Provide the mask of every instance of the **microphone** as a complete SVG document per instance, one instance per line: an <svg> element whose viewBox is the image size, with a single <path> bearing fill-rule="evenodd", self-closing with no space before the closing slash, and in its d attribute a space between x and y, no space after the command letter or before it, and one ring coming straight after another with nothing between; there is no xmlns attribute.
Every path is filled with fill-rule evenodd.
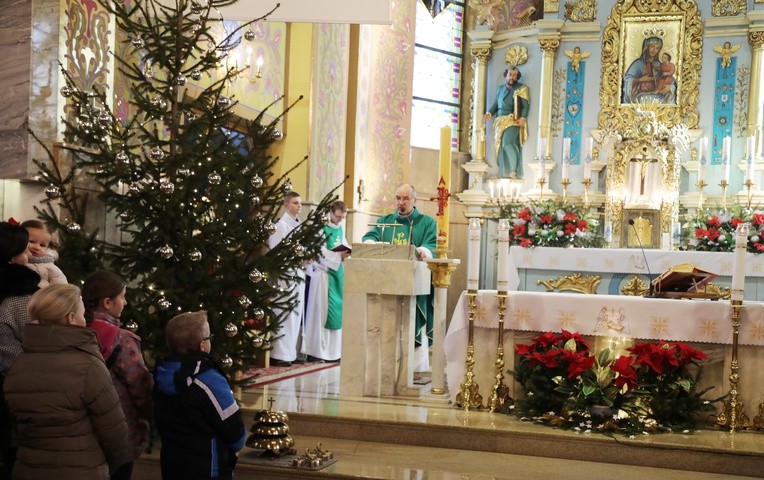
<svg viewBox="0 0 764 480"><path fill-rule="evenodd" d="M646 255L645 250L641 241L633 219L628 220L629 225L633 228L638 244L641 250L647 271L649 279L649 284L648 293L645 297L653 297L654 291L653 278L650 270L648 261Z"/></svg>

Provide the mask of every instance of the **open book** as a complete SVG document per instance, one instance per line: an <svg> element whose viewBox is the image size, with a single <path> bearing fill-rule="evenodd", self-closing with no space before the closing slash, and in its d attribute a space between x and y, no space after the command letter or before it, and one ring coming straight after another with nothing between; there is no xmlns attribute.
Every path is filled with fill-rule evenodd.
<svg viewBox="0 0 764 480"><path fill-rule="evenodd" d="M695 294L704 293L706 284L712 281L717 275L713 273L705 271L691 264L686 263L673 266L654 280L653 281L655 295L659 296L678 292Z"/></svg>
<svg viewBox="0 0 764 480"><path fill-rule="evenodd" d="M352 248L349 246L343 243L338 245L331 249L331 251L340 253L345 252L352 252Z"/></svg>

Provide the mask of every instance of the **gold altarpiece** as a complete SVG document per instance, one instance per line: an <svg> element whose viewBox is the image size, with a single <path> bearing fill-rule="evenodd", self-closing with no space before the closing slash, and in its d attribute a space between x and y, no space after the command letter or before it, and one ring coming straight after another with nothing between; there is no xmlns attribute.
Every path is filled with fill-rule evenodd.
<svg viewBox="0 0 764 480"><path fill-rule="evenodd" d="M688 149L699 120L699 76L702 58L703 26L697 4L694 0L625 0L614 6L602 35L602 67L597 139L607 157L605 209L606 221L612 222L613 246L631 246L625 228L631 218L651 234L648 246L658 247L661 234L669 233L678 213L678 205L681 154ZM675 67L672 84L661 92L635 89L628 82L635 82L633 71L647 54L650 44L656 44L661 52L671 52ZM649 198L644 198L645 188L650 188Z"/></svg>

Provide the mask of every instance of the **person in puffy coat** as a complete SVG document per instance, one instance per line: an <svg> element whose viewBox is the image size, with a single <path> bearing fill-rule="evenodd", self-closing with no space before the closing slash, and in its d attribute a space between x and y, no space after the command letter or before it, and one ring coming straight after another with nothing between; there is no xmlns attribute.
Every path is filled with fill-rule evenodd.
<svg viewBox="0 0 764 480"><path fill-rule="evenodd" d="M51 285L36 292L29 301L28 311L32 322L23 327L23 351L7 372L4 385L6 402L17 429L18 451L13 473L14 480L40 479L73 480L108 480L110 469L115 470L128 460L127 428L118 397L100 353L95 332L85 326L84 308L78 287L71 285Z"/></svg>
<svg viewBox="0 0 764 480"><path fill-rule="evenodd" d="M244 445L246 434L241 412L223 372L209 353L211 348L211 337L206 311L183 313L172 318L168 323L165 330L166 341L172 353L160 363L155 374L154 406L156 425L161 437L160 464L163 480L231 480L237 460L237 453Z"/></svg>
<svg viewBox="0 0 764 480"><path fill-rule="evenodd" d="M153 417L152 404L153 377L146 366L141 350L140 336L121 328L120 316L127 303L125 298L126 284L118 275L107 271L96 271L87 276L82 287L82 296L86 311L85 315L88 326L96 331L101 353L107 366L124 412L127 425L131 460L111 475L111 480L130 480L132 476L133 461L139 457L148 444L149 432L149 422Z"/></svg>

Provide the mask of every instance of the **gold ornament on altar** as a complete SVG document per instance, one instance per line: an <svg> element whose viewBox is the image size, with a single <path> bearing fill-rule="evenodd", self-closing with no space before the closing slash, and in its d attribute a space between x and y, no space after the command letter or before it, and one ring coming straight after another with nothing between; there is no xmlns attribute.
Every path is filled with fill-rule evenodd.
<svg viewBox="0 0 764 480"><path fill-rule="evenodd" d="M732 54L736 52L741 48L741 44L733 45L728 41L725 41L723 45L713 45L712 47L714 51L721 55L721 68L728 68L731 64L731 58Z"/></svg>
<svg viewBox="0 0 764 480"><path fill-rule="evenodd" d="M250 448L264 450L262 456L278 457L287 454L295 454L293 438L289 435L289 428L287 422L288 418L286 412L276 411L272 411L273 397L269 401L270 405L269 409L257 411L254 417L254 422L250 430L250 434L245 443Z"/></svg>
<svg viewBox="0 0 764 480"><path fill-rule="evenodd" d="M482 25L487 24L490 30L494 30L496 26L496 18L494 14L495 10L503 3L503 0L469 0L469 6L475 10L476 25Z"/></svg>
<svg viewBox="0 0 764 480"><path fill-rule="evenodd" d="M522 45L516 45L509 48L506 53L504 59L505 64L512 66L519 66L525 64L528 60L528 50L526 46Z"/></svg>
<svg viewBox="0 0 764 480"><path fill-rule="evenodd" d="M627 246L631 248L652 244L652 229L653 227L649 219L640 215L640 216L634 219L633 228L629 229Z"/></svg>

